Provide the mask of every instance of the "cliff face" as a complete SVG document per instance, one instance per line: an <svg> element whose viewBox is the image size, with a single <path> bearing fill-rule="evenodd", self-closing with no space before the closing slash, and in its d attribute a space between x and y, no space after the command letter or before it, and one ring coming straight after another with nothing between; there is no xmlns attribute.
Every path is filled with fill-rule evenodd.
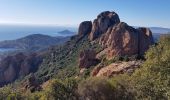
<svg viewBox="0 0 170 100"><path fill-rule="evenodd" d="M140 28L136 29L123 22L120 22L119 16L115 12L111 12L107 11L105 12L103 12L96 17L98 18L94 20L92 25L92 29L91 29L91 25L89 25L89 29L85 29L87 30L91 30L92 31L90 32L78 33L81 34L88 34L89 36L89 40L92 41L99 41L99 45L100 43L102 45L104 49L107 49L107 54L108 58L111 58L115 56L123 56L127 55L129 56L138 54L139 55L143 55L145 52L149 47L149 46L153 44L153 40L152 33L149 28ZM79 28L79 32L83 32L81 30L81 28ZM86 28L88 27L87 25ZM81 25L79 26L81 27Z"/></svg>
<svg viewBox="0 0 170 100"><path fill-rule="evenodd" d="M89 37L91 41L92 40L93 40L99 37L99 36L107 31L109 27L113 26L118 23L120 22L119 16L114 12L106 11L107 12L103 12L96 17L98 18L93 21L92 30Z"/></svg>
<svg viewBox="0 0 170 100"><path fill-rule="evenodd" d="M93 64L95 58L96 60L102 61L104 56L108 61L113 59L117 57L126 57L124 56L130 57L134 55L136 55L143 56L145 53L154 42L153 38L152 33L149 29L144 27L138 28L137 29L131 26L124 22L121 22L118 15L114 12L106 11L107 12L103 12L97 16L97 17L93 22L92 27L90 23L89 26L84 27L83 29L89 31L81 31L82 27L82 24L80 24L79 32L82 32L78 34L80 35L81 34L88 35L88 38L91 43L96 43L100 45L102 49L98 53L89 51L84 54L84 56L80 56L83 54L80 55L79 59L79 67L80 69L84 68L88 68L91 66L95 66L93 70L91 75L94 76L105 76L109 77L126 72L130 72L134 70L140 66L143 63L139 61L119 62L113 62L108 65L103 64L107 61L101 62L100 62L96 65L97 64ZM84 72L79 72L82 73Z"/></svg>
<svg viewBox="0 0 170 100"><path fill-rule="evenodd" d="M42 60L41 56L40 56L36 54L25 55L22 53L18 53L18 54L11 56L9 56L3 59L0 64L0 84L1 86L7 83L13 82L16 79L22 76L25 76L32 72L35 72L37 69L39 65L42 61Z"/></svg>

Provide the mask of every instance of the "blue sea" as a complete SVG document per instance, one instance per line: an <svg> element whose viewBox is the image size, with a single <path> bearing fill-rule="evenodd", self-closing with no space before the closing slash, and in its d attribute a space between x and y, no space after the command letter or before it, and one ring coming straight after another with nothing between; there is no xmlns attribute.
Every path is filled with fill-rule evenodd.
<svg viewBox="0 0 170 100"><path fill-rule="evenodd" d="M77 32L77 28L75 27L59 26L42 26L38 25L40 26L36 25L2 25L1 23L0 28L0 41L8 40L12 40L20 38L28 35L35 34L43 34L52 36L61 36L61 33L60 35L57 33L64 30L68 30L73 32Z"/></svg>
<svg viewBox="0 0 170 100"><path fill-rule="evenodd" d="M9 48L5 49L7 48L0 48L0 53L8 52L11 51L15 51L17 49Z"/></svg>

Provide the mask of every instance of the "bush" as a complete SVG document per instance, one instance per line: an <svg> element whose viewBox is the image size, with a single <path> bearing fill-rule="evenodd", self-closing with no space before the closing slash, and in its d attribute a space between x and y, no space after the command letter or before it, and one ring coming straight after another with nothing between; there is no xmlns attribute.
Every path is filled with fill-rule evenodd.
<svg viewBox="0 0 170 100"><path fill-rule="evenodd" d="M75 79L69 78L71 79L67 79L62 81L57 79L51 80L51 81L48 87L47 88L46 90L45 88L44 95L44 96L40 97L49 100L75 100L77 98L77 94L76 93L78 92L76 92L78 84L77 86L77 80Z"/></svg>
<svg viewBox="0 0 170 100"><path fill-rule="evenodd" d="M90 78L88 79L83 81L79 84L78 88L78 92L80 96L80 98L78 99L85 100L132 100L132 96L127 92L125 87L123 85L119 84L113 85L112 82L108 81L108 79L102 78Z"/></svg>
<svg viewBox="0 0 170 100"><path fill-rule="evenodd" d="M81 82L78 87L78 92L80 96L80 99L85 100L110 100L112 97L112 88L111 86L106 80L97 78L93 79L92 77L92 79L88 79L84 81Z"/></svg>
<svg viewBox="0 0 170 100"><path fill-rule="evenodd" d="M129 57L128 56L124 56L123 60L124 58L124 61L128 62L129 61Z"/></svg>
<svg viewBox="0 0 170 100"><path fill-rule="evenodd" d="M14 91L10 86L6 86L2 88L0 88L0 100L22 100L25 98L21 95L23 94L17 91Z"/></svg>
<svg viewBox="0 0 170 100"><path fill-rule="evenodd" d="M131 84L134 84L135 87L133 88L136 88L137 98L140 99L151 99L158 100L163 99L167 100L170 99L170 37L166 37L166 38L161 39L157 46L156 45L150 48L150 49L146 54L146 60L142 68L135 72L132 77L132 81Z"/></svg>

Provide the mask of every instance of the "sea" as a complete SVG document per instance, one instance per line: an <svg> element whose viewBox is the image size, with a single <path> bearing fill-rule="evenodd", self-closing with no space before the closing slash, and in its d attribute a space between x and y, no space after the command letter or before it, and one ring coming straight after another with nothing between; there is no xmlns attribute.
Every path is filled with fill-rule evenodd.
<svg viewBox="0 0 170 100"><path fill-rule="evenodd" d="M17 49L11 48L0 48L0 53L8 52L11 51L15 51Z"/></svg>
<svg viewBox="0 0 170 100"><path fill-rule="evenodd" d="M43 34L51 36L60 36L62 35L57 33L64 30L68 30L73 32L77 32L77 27L65 26L57 26L57 25L52 26L48 25L50 26L44 25L12 25L0 24L0 41L8 40L12 40L27 36L27 35L36 34Z"/></svg>

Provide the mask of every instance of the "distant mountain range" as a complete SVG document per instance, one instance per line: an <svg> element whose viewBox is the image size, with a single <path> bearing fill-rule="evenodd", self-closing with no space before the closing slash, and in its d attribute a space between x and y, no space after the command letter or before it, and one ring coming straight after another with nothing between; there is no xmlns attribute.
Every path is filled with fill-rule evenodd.
<svg viewBox="0 0 170 100"><path fill-rule="evenodd" d="M25 37L19 39L13 40L8 40L0 42L0 48L7 49L11 48L21 50L31 50L36 51L43 48L46 48L53 45L61 44L67 41L70 37L62 37L60 36L54 37L46 35L38 34L32 34L34 35L29 35Z"/></svg>
<svg viewBox="0 0 170 100"><path fill-rule="evenodd" d="M167 34L168 33L169 35L170 31L170 28L166 28L158 27L150 27L151 32L152 30L153 36L155 41L159 40L160 36L163 34Z"/></svg>
<svg viewBox="0 0 170 100"><path fill-rule="evenodd" d="M166 28L158 27L150 27L151 31L154 33L161 33L162 34L170 32L170 28Z"/></svg>

